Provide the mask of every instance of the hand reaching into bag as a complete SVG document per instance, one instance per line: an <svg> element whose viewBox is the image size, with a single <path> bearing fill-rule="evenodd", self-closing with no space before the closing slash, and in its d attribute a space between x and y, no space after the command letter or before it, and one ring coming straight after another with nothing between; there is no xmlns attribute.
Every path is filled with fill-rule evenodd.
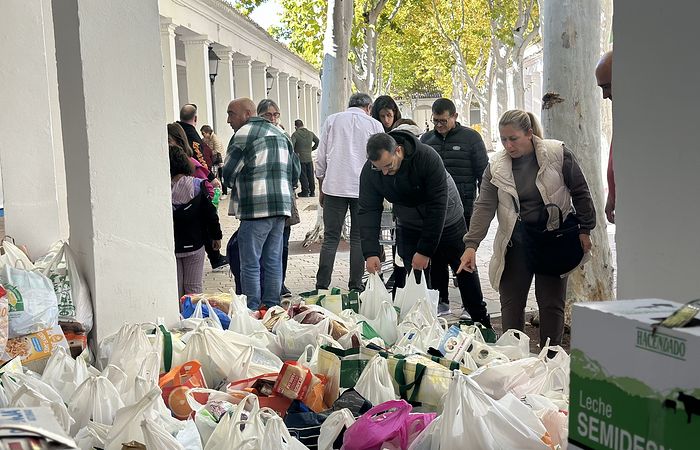
<svg viewBox="0 0 700 450"><path fill-rule="evenodd" d="M464 270L471 273L476 269L476 253L475 255L476 250L472 248L466 248L461 258L461 263L457 271L458 274Z"/></svg>

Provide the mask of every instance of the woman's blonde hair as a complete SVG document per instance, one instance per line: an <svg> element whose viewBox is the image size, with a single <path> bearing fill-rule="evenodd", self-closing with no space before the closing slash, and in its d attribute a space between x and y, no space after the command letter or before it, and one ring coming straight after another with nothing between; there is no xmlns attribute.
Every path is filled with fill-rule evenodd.
<svg viewBox="0 0 700 450"><path fill-rule="evenodd" d="M543 139L543 133L541 125L534 114L532 113L521 110L509 110L502 115L499 121L499 127L510 125L526 133L528 130L532 129L533 134Z"/></svg>

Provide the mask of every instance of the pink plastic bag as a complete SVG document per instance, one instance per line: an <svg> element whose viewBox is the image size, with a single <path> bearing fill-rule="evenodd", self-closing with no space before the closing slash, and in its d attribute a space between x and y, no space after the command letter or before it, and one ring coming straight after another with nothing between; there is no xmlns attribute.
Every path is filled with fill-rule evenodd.
<svg viewBox="0 0 700 450"><path fill-rule="evenodd" d="M436 413L411 413L412 406L403 400L392 400L375 406L364 414L345 432L343 440L343 449L348 450L380 450L383 444L389 442L400 445L401 449L407 449L409 445L418 435L425 428L435 419Z"/></svg>

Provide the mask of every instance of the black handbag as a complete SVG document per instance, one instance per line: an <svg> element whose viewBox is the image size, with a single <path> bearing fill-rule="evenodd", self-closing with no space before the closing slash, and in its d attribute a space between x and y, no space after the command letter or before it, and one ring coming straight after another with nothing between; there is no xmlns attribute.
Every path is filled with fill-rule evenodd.
<svg viewBox="0 0 700 450"><path fill-rule="evenodd" d="M573 270L581 263L584 253L579 237L580 231L580 222L572 211L564 221L561 209L556 204L547 204L544 208L546 213L548 209L554 208L558 209L560 227L555 230L549 230L526 224L518 218L517 226L521 235L522 242L526 247L528 258L528 264L533 273L547 275L560 276Z"/></svg>

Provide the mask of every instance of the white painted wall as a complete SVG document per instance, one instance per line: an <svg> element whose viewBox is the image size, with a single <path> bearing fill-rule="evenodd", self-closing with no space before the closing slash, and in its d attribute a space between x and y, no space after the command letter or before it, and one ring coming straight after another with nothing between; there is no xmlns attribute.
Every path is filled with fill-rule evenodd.
<svg viewBox="0 0 700 450"><path fill-rule="evenodd" d="M40 0L11 0L4 3L0 17L0 60L6 62L0 65L0 99L6 117L0 121L0 133L3 137L0 147L0 163L4 170L3 179L6 233L14 237L18 243L27 244L32 258L43 255L54 241L66 236L65 217L62 226L60 216L67 211L59 206L59 184L65 189L65 177L56 177L56 171L62 169L62 164L55 161L54 139L60 139L60 131L54 129L60 122L55 124L55 91L56 72L53 66L53 38L51 24L51 8ZM61 149L60 144L56 150L60 155Z"/></svg>
<svg viewBox="0 0 700 450"><path fill-rule="evenodd" d="M93 295L95 319L94 337L98 340L115 331L125 322L155 321L160 315L168 324L176 321L178 309L166 138L163 76L160 64L160 46L159 17L156 3L137 0L123 0L119 2L95 2L91 0L54 0L54 19L59 88L68 186L71 239ZM125 70L125 61L131 67L139 70Z"/></svg>
<svg viewBox="0 0 700 450"><path fill-rule="evenodd" d="M699 260L700 250L698 201L700 197L700 142L697 135L700 99L699 77L700 61L692 56L696 38L696 24L700 11L700 4L688 2L670 7L666 3L650 0L639 0L635 2L616 2L615 7L614 27L615 45L613 92L614 150L617 192L617 216L618 298L664 298L684 301L697 298L700 292Z"/></svg>

